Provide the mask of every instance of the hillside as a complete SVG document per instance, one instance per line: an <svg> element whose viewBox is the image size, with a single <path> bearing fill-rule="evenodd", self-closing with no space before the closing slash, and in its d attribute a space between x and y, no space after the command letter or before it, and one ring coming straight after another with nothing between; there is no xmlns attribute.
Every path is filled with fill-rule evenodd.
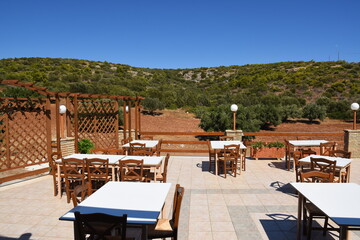
<svg viewBox="0 0 360 240"><path fill-rule="evenodd" d="M354 101L359 98L360 88L360 63L348 63L343 61L331 62L286 62L237 66L189 69L151 69L131 67L127 65L74 59L30 58L18 58L14 59L0 59L0 80L11 79L29 82L35 82L40 86L45 86L55 91L112 94L117 95L139 95L150 98L157 98L168 108L203 106L214 106L220 104L232 102L241 102L245 104L260 96L271 94L296 96L308 102L314 102L319 96L325 96L337 101L341 100Z"/></svg>

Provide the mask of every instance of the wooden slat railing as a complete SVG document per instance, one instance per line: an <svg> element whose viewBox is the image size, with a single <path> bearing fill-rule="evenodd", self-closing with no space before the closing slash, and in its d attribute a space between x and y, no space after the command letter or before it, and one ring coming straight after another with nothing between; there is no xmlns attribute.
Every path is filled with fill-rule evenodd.
<svg viewBox="0 0 360 240"><path fill-rule="evenodd" d="M322 136L328 136L326 137L337 136L335 137L343 136L344 132L245 132L243 136L275 136L273 137L280 136L296 137L303 136L310 136L312 137L317 136L321 137ZM171 140L167 139L163 141L162 152L185 153L208 153L207 147L201 147L204 149L193 149L186 147L180 149L170 148L166 148L165 144L178 145L201 145L205 146L208 142L199 140L197 141L175 140ZM141 135L164 136L212 136L210 137L218 136L222 136L226 134L223 132L141 132Z"/></svg>

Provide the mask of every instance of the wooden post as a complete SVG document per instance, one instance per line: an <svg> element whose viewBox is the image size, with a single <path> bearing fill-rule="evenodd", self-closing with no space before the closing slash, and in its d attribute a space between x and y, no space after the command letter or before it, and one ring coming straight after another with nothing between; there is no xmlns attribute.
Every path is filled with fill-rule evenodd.
<svg viewBox="0 0 360 240"><path fill-rule="evenodd" d="M66 97L66 102L67 112L70 114L66 114L66 129L67 133L66 136L68 137L72 136L72 131L71 131L72 129L70 112L69 107L71 103L70 102L70 98L68 97Z"/></svg>
<svg viewBox="0 0 360 240"><path fill-rule="evenodd" d="M236 128L236 113L234 110L233 115L233 129L235 132Z"/></svg>
<svg viewBox="0 0 360 240"><path fill-rule="evenodd" d="M5 133L6 151L6 160L7 158L6 164L7 168L11 168L11 163L10 140L10 135L9 112L7 111L4 113L6 114L5 123ZM8 105L8 100L6 100L5 103L5 105Z"/></svg>
<svg viewBox="0 0 360 240"><path fill-rule="evenodd" d="M55 107L56 123L56 140L57 152L61 152L60 137L60 119L59 106L60 106L59 102L59 98L58 94L56 94L55 99Z"/></svg>
<svg viewBox="0 0 360 240"><path fill-rule="evenodd" d="M52 132L51 125L51 105L50 100L48 97L46 100L46 131L47 147L48 161L51 161L52 145L51 140L52 142L52 137L51 130Z"/></svg>
<svg viewBox="0 0 360 240"><path fill-rule="evenodd" d="M356 111L353 111L353 130L356 130L356 120L357 122L356 117Z"/></svg>
<svg viewBox="0 0 360 240"><path fill-rule="evenodd" d="M119 148L119 121L118 123L119 117L119 105L117 99L115 102L115 107L114 105L115 111L115 139L115 147L118 148Z"/></svg>
<svg viewBox="0 0 360 240"><path fill-rule="evenodd" d="M124 119L123 124L124 127L123 132L123 139L126 139L126 133L127 129L126 126L127 128L126 123L127 119L126 116L127 116L126 109L126 102L127 101L123 100L123 121Z"/></svg>
<svg viewBox="0 0 360 240"><path fill-rule="evenodd" d="M129 133L129 137L132 137L131 132L131 100L128 100L128 123Z"/></svg>
<svg viewBox="0 0 360 240"><path fill-rule="evenodd" d="M78 132L78 97L76 94L74 97L74 133L75 137L74 141L75 147L75 153L78 153L78 143L79 139Z"/></svg>
<svg viewBox="0 0 360 240"><path fill-rule="evenodd" d="M138 99L136 99L135 104L135 114L134 112L135 116L135 139L139 139L138 124L138 114L139 116L138 109Z"/></svg>

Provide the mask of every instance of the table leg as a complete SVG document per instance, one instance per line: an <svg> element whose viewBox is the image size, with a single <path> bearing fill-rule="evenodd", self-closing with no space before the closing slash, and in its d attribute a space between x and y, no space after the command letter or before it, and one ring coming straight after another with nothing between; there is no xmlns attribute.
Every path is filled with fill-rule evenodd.
<svg viewBox="0 0 360 240"><path fill-rule="evenodd" d="M158 169L156 166L154 169L154 182L156 182L157 171Z"/></svg>
<svg viewBox="0 0 360 240"><path fill-rule="evenodd" d="M115 176L116 178L115 173L115 166L113 165L111 165L112 175L112 181L115 181L116 180Z"/></svg>
<svg viewBox="0 0 360 240"><path fill-rule="evenodd" d="M61 187L61 167L60 165L62 164L58 163L56 164L57 166L57 183L58 183L57 185L59 198L63 197L62 196Z"/></svg>
<svg viewBox="0 0 360 240"><path fill-rule="evenodd" d="M148 226L145 224L143 224L142 227L142 234L141 239L143 240L147 240L147 234Z"/></svg>
<svg viewBox="0 0 360 240"><path fill-rule="evenodd" d="M351 168L350 164L346 169L346 182L349 183L350 175L350 166Z"/></svg>
<svg viewBox="0 0 360 240"><path fill-rule="evenodd" d="M79 233L76 221L73 222L74 232L74 239L76 240L80 240L80 236L78 235L81 233Z"/></svg>
<svg viewBox="0 0 360 240"><path fill-rule="evenodd" d="M348 232L348 226L340 226L340 233L339 240L345 240L349 239Z"/></svg>
<svg viewBox="0 0 360 240"><path fill-rule="evenodd" d="M298 209L297 226L297 240L301 240L302 236L302 213L304 198L302 194L300 193L298 193Z"/></svg>
<svg viewBox="0 0 360 240"><path fill-rule="evenodd" d="M218 153L215 149L215 165L214 163L215 168L214 172L217 177L218 174L218 166L217 168L218 160Z"/></svg>

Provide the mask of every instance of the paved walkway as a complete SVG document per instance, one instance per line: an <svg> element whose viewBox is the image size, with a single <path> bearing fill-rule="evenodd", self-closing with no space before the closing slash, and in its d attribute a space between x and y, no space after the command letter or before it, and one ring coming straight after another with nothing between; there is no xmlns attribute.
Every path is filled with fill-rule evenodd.
<svg viewBox="0 0 360 240"><path fill-rule="evenodd" d="M179 231L179 240L208 239L220 240L243 239L268 239L272 240L295 239L296 233L297 198L288 183L295 179L294 173L283 169L285 163L275 160L247 160L247 170L235 178L228 175L226 179L208 172L207 157L192 157L176 156L170 158L168 182L174 183L167 200L166 213L170 213L171 205L175 183L179 183L185 187L185 194L182 206ZM72 208L72 204L67 204L65 196L61 199L53 196L52 179L49 175L6 186L0 187L0 240L22 239L44 239L48 240L57 239L73 239L73 230L72 223L57 220L59 217ZM360 183L360 159L355 159L352 164L351 175L351 182ZM323 238L321 232L314 231L314 239L337 239L337 233L332 233ZM351 234L351 239L360 239L359 231Z"/></svg>

